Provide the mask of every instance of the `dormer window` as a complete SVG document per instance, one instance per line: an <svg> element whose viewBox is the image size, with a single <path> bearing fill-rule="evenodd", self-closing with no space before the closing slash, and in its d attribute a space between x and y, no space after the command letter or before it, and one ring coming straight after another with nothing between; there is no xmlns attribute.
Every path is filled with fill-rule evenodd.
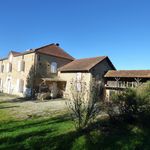
<svg viewBox="0 0 150 150"><path fill-rule="evenodd" d="M56 62L52 62L51 65L51 73L57 73L57 63Z"/></svg>
<svg viewBox="0 0 150 150"><path fill-rule="evenodd" d="M25 62L26 61L22 60L18 62L18 71L24 71L25 69Z"/></svg>
<svg viewBox="0 0 150 150"><path fill-rule="evenodd" d="M7 72L12 72L12 63L7 63Z"/></svg>

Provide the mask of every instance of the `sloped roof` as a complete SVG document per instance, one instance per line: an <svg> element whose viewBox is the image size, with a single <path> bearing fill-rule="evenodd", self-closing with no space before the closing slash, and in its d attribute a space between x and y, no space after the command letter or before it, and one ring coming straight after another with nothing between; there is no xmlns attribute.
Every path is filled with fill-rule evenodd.
<svg viewBox="0 0 150 150"><path fill-rule="evenodd" d="M49 44L51 45L47 45L36 49L34 50L36 51L43 54L50 55L58 57L65 58L70 60L74 60L74 58L70 55L57 45L53 44Z"/></svg>
<svg viewBox="0 0 150 150"><path fill-rule="evenodd" d="M36 52L41 53L47 55L48 55L64 58L70 60L74 60L74 58L66 52L61 48L60 48L58 44L53 44L54 43L44 46L34 49L30 49L27 51L22 52L10 51L9 55L11 53L12 53L14 57L23 55ZM3 58L1 59L0 60L8 59L7 58Z"/></svg>
<svg viewBox="0 0 150 150"><path fill-rule="evenodd" d="M60 68L58 69L62 72L66 72L81 71L88 71L96 65L105 59L109 57L105 56L99 56L101 57L86 58L82 59L78 59L71 62Z"/></svg>
<svg viewBox="0 0 150 150"><path fill-rule="evenodd" d="M10 54L11 52L14 57L17 56L21 54L20 52L12 51L11 50Z"/></svg>
<svg viewBox="0 0 150 150"><path fill-rule="evenodd" d="M150 78L150 70L117 70L119 71L113 70L108 71L105 75L106 78L118 77L122 77L127 78L125 77L130 78Z"/></svg>

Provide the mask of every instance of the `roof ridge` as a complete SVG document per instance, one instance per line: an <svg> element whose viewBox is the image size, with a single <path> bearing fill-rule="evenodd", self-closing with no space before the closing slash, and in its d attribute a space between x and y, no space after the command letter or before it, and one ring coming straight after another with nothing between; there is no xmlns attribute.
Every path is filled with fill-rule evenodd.
<svg viewBox="0 0 150 150"><path fill-rule="evenodd" d="M48 44L37 48L35 48L35 52L36 51L43 48L50 46L55 45L55 43L50 43L52 44Z"/></svg>
<svg viewBox="0 0 150 150"><path fill-rule="evenodd" d="M144 69L136 70L138 69L134 70L108 70L111 71L150 71L150 69Z"/></svg>
<svg viewBox="0 0 150 150"><path fill-rule="evenodd" d="M83 70L82 71L84 70L89 71L95 66L100 63L104 60L108 58L108 56L98 56L96 57L86 58L80 59L76 59L73 61L59 68L60 71L74 71L72 70L76 71L79 70L77 71L81 70L79 71ZM84 66L86 65L82 65L86 63L88 65ZM74 68L75 65L78 69ZM81 67L85 66L84 67L84 68ZM67 69L68 68L70 69Z"/></svg>
<svg viewBox="0 0 150 150"><path fill-rule="evenodd" d="M100 58L104 57L105 58L109 56L97 56L95 57L90 57L84 58L74 59L76 60L80 60L89 59Z"/></svg>

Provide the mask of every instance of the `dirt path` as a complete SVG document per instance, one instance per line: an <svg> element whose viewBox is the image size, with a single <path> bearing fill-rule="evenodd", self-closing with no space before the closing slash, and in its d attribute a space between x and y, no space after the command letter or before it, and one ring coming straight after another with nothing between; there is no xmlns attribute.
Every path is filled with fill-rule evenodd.
<svg viewBox="0 0 150 150"><path fill-rule="evenodd" d="M42 102L37 101L33 100L34 101L28 101L20 100L13 96L14 97L7 96L9 95L5 96L0 95L0 110L5 110L7 111L13 116L20 119L24 119L34 117L45 117L47 116L65 112L67 109L65 102L66 102L65 100L61 99L50 100Z"/></svg>

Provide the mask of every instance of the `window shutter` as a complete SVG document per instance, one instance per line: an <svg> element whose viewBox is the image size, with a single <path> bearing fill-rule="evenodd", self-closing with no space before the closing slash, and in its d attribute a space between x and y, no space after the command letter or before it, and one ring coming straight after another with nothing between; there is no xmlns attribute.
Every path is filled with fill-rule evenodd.
<svg viewBox="0 0 150 150"><path fill-rule="evenodd" d="M1 71L3 74L4 70L4 65L1 65Z"/></svg>
<svg viewBox="0 0 150 150"><path fill-rule="evenodd" d="M9 63L9 72L12 72L12 63Z"/></svg>
<svg viewBox="0 0 150 150"><path fill-rule="evenodd" d="M17 79L17 92L22 93L23 93L24 89L24 80L20 79Z"/></svg>
<svg viewBox="0 0 150 150"><path fill-rule="evenodd" d="M25 69L25 62L23 61L21 61L21 71L24 71Z"/></svg>
<svg viewBox="0 0 150 150"><path fill-rule="evenodd" d="M7 63L7 72L9 72L9 63Z"/></svg>
<svg viewBox="0 0 150 150"><path fill-rule="evenodd" d="M21 61L18 61L18 71L21 71Z"/></svg>

